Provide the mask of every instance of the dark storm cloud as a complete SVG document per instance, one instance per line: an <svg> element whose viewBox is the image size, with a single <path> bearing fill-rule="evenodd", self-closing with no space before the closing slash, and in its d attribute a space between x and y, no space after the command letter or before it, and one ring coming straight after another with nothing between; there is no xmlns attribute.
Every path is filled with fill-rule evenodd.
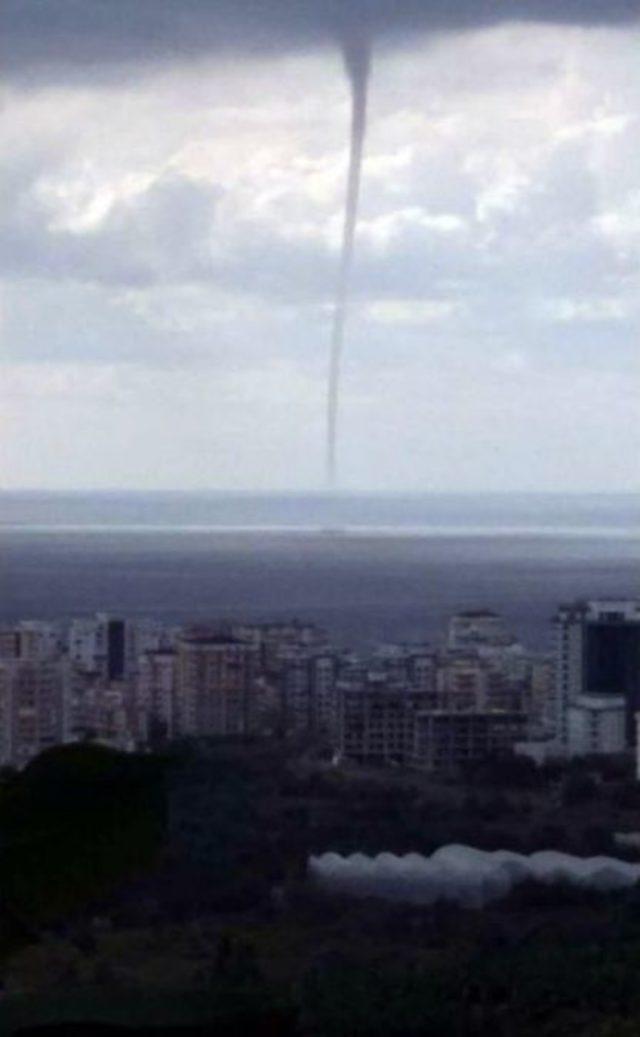
<svg viewBox="0 0 640 1037"><path fill-rule="evenodd" d="M127 66L171 61L213 52L270 53L309 48L334 40L366 24L377 39L389 39L427 31L443 31L479 27L513 19L587 25L628 23L639 16L640 0L3 0L1 57L4 73L26 81L68 80L87 74L111 77Z"/></svg>

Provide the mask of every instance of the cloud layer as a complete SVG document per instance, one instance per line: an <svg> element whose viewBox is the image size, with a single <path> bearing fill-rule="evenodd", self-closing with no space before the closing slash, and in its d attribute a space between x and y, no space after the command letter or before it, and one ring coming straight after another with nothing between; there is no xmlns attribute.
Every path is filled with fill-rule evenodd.
<svg viewBox="0 0 640 1037"><path fill-rule="evenodd" d="M483 28L509 21L533 21L587 26L625 24L636 20L640 12L638 0L455 0L303 0L96 0L5 0L3 11L4 44L1 52L5 74L16 74L23 80L73 78L90 70L94 76L121 74L123 68L134 66L138 74L141 66L178 61L208 53L275 54L311 48L359 31L363 25L381 42L411 38L426 33Z"/></svg>
<svg viewBox="0 0 640 1037"><path fill-rule="evenodd" d="M75 80L57 75L7 89L3 122L3 226L5 481L13 485L309 486L321 479L328 331L344 194L348 92L336 50L281 54L265 58L166 54L147 66L144 78L95 79L68 50ZM603 26L504 25L405 44L379 55L373 79L343 409L343 468L346 485L448 489L625 489L635 482L640 219L638 31L621 23ZM150 8L136 4L142 24Z"/></svg>

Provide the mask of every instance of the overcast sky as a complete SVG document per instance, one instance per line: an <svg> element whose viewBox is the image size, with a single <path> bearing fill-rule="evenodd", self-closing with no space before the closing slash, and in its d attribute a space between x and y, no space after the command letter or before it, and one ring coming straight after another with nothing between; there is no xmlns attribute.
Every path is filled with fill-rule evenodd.
<svg viewBox="0 0 640 1037"><path fill-rule="evenodd" d="M29 26L30 59L5 83L2 122L3 486L62 488L306 488L321 485L331 296L337 264L346 168L349 94L338 49L310 38L295 46L239 49L146 44L143 32L124 60L73 60L83 42L66 30L54 35L44 19ZM340 482L347 488L442 490L622 490L636 488L640 447L638 348L640 321L640 32L635 22L589 25L509 22L461 32L407 35L377 46L371 80L369 125L340 416ZM113 4L128 40L135 39L137 2ZM15 51L28 35L16 24Z"/></svg>

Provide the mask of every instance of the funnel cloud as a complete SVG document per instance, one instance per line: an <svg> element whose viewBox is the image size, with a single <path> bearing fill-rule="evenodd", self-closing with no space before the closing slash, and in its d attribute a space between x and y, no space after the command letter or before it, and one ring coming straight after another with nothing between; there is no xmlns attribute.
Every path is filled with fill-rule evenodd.
<svg viewBox="0 0 640 1037"><path fill-rule="evenodd" d="M335 487L337 471L337 430L339 395L340 369L343 350L350 278L352 268L360 189L363 152L366 127L368 89L371 55L371 44L366 30L357 33L352 30L343 40L343 51L345 66L351 86L352 104L350 147L342 247L337 286L331 340L327 402L326 478L328 488Z"/></svg>

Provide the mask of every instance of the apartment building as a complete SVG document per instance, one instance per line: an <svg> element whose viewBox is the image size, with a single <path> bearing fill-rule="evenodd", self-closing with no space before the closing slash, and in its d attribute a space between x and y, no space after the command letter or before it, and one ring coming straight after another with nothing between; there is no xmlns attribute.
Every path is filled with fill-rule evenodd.
<svg viewBox="0 0 640 1037"><path fill-rule="evenodd" d="M236 735L252 733L256 728L260 707L260 688L257 681L259 674L259 649L257 645L223 634L183 638L177 646L176 713L176 729L182 735Z"/></svg>
<svg viewBox="0 0 640 1037"><path fill-rule="evenodd" d="M439 774L454 773L469 764L491 756L500 755L513 751L515 745L526 733L527 716L523 712L487 711L432 710L418 712L414 719L414 733L410 763L419 769Z"/></svg>
<svg viewBox="0 0 640 1037"><path fill-rule="evenodd" d="M336 688L335 744L338 755L357 762L374 764L405 763L412 754L415 716L427 703L426 693L414 690L404 684L396 684L383 677L369 676L363 680L339 681Z"/></svg>
<svg viewBox="0 0 640 1037"><path fill-rule="evenodd" d="M556 646L555 661L555 681L553 709L557 750L566 755L581 755L587 752L620 752L635 746L636 732L635 714L640 710L640 601L607 599L578 602L560 607L555 617Z"/></svg>
<svg viewBox="0 0 640 1037"><path fill-rule="evenodd" d="M140 656L133 688L133 717L135 733L138 740L143 743L153 740L171 739L179 733L177 698L178 652L172 648L159 648L144 653Z"/></svg>
<svg viewBox="0 0 640 1037"><path fill-rule="evenodd" d="M23 767L40 752L64 741L66 671L64 662L54 659L0 659L0 764Z"/></svg>
<svg viewBox="0 0 640 1037"><path fill-rule="evenodd" d="M473 609L456 613L449 621L447 639L447 647L451 650L466 650L471 648L488 647L497 647L504 648L516 644L516 638L507 627L502 617L493 611L485 609Z"/></svg>

